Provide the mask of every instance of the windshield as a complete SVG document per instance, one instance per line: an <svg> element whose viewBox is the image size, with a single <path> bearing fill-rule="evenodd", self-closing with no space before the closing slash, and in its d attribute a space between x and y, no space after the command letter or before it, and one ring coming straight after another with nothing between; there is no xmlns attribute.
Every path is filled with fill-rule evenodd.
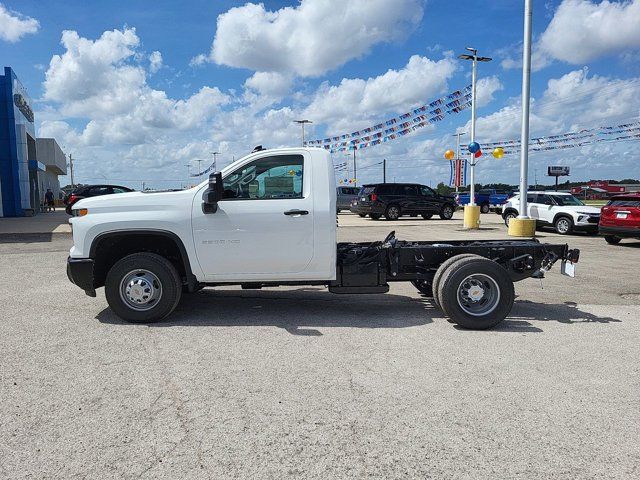
<svg viewBox="0 0 640 480"><path fill-rule="evenodd" d="M553 198L559 206L584 206L585 204L573 195L552 195Z"/></svg>

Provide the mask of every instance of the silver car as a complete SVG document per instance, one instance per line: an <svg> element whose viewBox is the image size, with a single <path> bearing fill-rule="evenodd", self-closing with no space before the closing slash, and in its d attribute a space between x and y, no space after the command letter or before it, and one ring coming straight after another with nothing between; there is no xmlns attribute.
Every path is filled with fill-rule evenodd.
<svg viewBox="0 0 640 480"><path fill-rule="evenodd" d="M351 206L352 201L357 199L360 188L358 187L344 187L340 186L342 187L337 187L337 199L336 204L338 213L342 210L349 210Z"/></svg>

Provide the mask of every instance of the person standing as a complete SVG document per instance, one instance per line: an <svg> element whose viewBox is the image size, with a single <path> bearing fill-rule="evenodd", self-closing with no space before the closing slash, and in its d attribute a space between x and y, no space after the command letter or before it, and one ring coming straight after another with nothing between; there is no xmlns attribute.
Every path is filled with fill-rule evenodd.
<svg viewBox="0 0 640 480"><path fill-rule="evenodd" d="M55 208L54 195L51 189L47 189L47 191L45 194L45 203L47 210L47 211L51 211L55 212Z"/></svg>

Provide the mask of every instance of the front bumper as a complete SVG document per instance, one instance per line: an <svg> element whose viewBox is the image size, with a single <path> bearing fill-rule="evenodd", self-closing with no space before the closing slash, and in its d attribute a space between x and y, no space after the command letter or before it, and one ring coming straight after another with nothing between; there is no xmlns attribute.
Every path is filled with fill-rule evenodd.
<svg viewBox="0 0 640 480"><path fill-rule="evenodd" d="M92 259L68 257L67 266L67 275L70 281L85 291L87 295L94 297L96 296L94 285L94 260Z"/></svg>
<svg viewBox="0 0 640 480"><path fill-rule="evenodd" d="M599 234L605 236L614 236L622 238L640 238L640 227L611 227L599 226Z"/></svg>

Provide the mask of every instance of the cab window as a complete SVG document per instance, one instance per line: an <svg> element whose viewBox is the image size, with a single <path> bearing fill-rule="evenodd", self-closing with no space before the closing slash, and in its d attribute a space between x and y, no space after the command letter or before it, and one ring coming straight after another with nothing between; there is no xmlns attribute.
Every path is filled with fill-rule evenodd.
<svg viewBox="0 0 640 480"><path fill-rule="evenodd" d="M281 155L261 158L239 168L223 179L224 199L281 199L302 198L303 172L303 155Z"/></svg>

